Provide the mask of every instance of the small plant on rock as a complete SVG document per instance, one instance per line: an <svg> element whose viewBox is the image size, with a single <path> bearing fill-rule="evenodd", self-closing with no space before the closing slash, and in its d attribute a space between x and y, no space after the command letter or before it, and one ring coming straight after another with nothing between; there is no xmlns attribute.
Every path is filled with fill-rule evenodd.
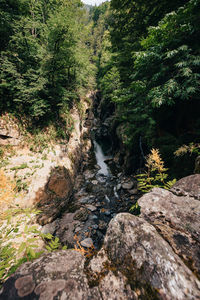
<svg viewBox="0 0 200 300"><path fill-rule="evenodd" d="M167 181L168 175L167 173L166 173L168 169L164 167L164 163L161 157L158 149L152 149L150 154L147 156L146 160L146 164L147 170L145 173L137 175L138 183L138 189L144 193L149 192L152 188L157 187L163 188L165 189L169 189L175 184L176 180L176 179L171 180L173 181Z"/></svg>

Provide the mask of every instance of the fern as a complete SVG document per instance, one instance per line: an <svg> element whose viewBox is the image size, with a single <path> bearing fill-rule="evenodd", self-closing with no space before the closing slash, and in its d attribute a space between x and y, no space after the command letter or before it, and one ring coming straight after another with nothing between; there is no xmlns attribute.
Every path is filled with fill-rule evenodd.
<svg viewBox="0 0 200 300"><path fill-rule="evenodd" d="M159 153L159 149L152 149L150 154L147 156L146 161L147 172L142 174L137 175L138 184L138 188L141 192L145 193L149 192L152 188L157 187L163 188L165 189L169 189L175 184L176 180L176 179L170 180L172 181L167 181L168 175L166 172L168 170L164 167L164 163Z"/></svg>

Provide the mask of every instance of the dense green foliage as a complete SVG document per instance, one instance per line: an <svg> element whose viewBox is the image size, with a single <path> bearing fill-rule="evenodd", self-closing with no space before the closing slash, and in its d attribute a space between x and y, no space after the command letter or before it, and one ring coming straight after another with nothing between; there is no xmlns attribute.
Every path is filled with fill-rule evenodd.
<svg viewBox="0 0 200 300"><path fill-rule="evenodd" d="M57 118L64 112L73 106L73 102L78 99L78 94L79 88L88 88L88 80L93 74L93 69L89 61L90 51L87 45L87 27L85 23L85 13L81 1L59 0L33 0L29 1L19 0L1 0L0 12L1 18L0 30L1 34L1 53L0 62L1 66L0 83L0 112L8 111L19 115L24 115L35 122L40 123L47 119L53 119Z"/></svg>
<svg viewBox="0 0 200 300"><path fill-rule="evenodd" d="M161 147L161 152L168 165L172 160L173 152L182 144L197 140L200 123L198 112L200 106L199 102L200 50L198 39L200 31L200 0L166 2L168 1L131 1L111 0L110 34L107 34L106 44L112 43L112 47L104 47L104 56L110 56L106 64L100 64L103 71L99 83L104 98L115 103L117 119L121 127L123 143L134 154L140 152L139 146L142 140L143 149L147 152L153 147Z"/></svg>

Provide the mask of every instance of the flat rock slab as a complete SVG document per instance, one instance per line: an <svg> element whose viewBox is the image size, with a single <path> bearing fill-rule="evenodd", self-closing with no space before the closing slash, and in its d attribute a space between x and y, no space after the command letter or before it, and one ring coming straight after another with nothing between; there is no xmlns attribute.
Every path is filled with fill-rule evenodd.
<svg viewBox="0 0 200 300"><path fill-rule="evenodd" d="M153 225L163 237L171 246L176 253L180 256L196 275L200 278L200 251L199 253L200 245L200 201L188 196L175 196L172 192L158 188L154 188L151 192L144 195L138 202L141 208L141 217L143 218Z"/></svg>

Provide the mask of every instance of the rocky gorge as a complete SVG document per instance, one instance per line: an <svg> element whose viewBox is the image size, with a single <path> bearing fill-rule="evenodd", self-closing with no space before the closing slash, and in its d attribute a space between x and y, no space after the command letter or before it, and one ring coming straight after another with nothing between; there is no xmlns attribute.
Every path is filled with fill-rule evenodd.
<svg viewBox="0 0 200 300"><path fill-rule="evenodd" d="M47 253L32 262L27 262L18 268L16 272L7 279L0 292L0 299L4 300L19 299L77 299L103 299L107 300L122 299L200 299L200 205L200 174L195 174L179 180L169 191L155 187L151 192L141 196L137 189L137 181L133 175L126 175L120 167L119 162L119 155L112 156L112 138L107 130L112 118L108 117L102 121L98 117L101 113L101 103L93 93L94 107L93 111L87 106L85 118L82 124L78 123L73 140L78 143L73 144L73 155L70 155L70 166L63 154L55 153L62 158L63 164L59 164L51 168L50 176L45 177L39 172L46 184L34 190L34 195L29 205L37 205L42 211L37 220L43 233L50 233L58 237L63 245L67 245L69 250L63 250ZM141 214L134 215L130 213L129 208L138 201ZM70 143L66 148L69 154Z"/></svg>

